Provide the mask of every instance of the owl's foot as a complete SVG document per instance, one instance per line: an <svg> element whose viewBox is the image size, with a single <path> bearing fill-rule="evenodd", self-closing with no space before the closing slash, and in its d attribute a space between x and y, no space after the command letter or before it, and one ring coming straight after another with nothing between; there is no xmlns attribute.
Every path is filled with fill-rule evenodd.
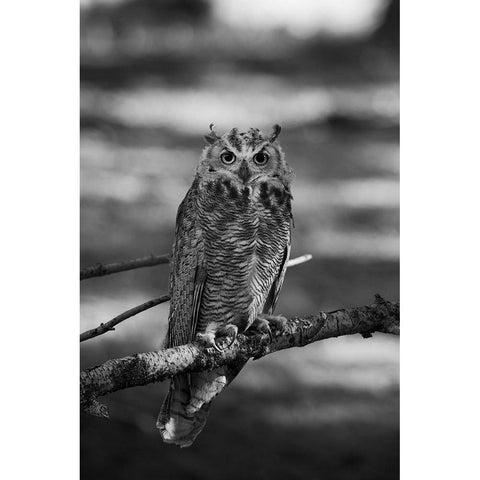
<svg viewBox="0 0 480 480"><path fill-rule="evenodd" d="M215 331L210 331L203 333L197 334L196 338L198 342L208 348L212 347L219 352L221 352L227 349L232 345L236 338L238 333L238 326L231 324L229 324Z"/></svg>
<svg viewBox="0 0 480 480"><path fill-rule="evenodd" d="M273 339L273 331L277 335L281 335L285 330L286 325L288 321L284 316L279 315L259 314L250 327L249 330L251 329L268 335L271 342Z"/></svg>
<svg viewBox="0 0 480 480"><path fill-rule="evenodd" d="M196 336L196 341L200 344L207 348L211 348L212 347L216 350L220 352L221 350L217 345L215 338L215 332L211 331L207 331L209 332L202 333L198 333Z"/></svg>
<svg viewBox="0 0 480 480"><path fill-rule="evenodd" d="M221 328L216 331L215 340L218 349L223 350L228 349L233 343L236 339L238 334L238 327L233 324L229 324ZM217 340L220 340L220 344L223 347L219 347L219 344ZM227 344L225 340L229 340Z"/></svg>
<svg viewBox="0 0 480 480"><path fill-rule="evenodd" d="M252 333L256 332L260 333L264 335L268 335L270 342L271 342L273 338L271 329L268 321L258 316L252 323L248 329L247 333Z"/></svg>

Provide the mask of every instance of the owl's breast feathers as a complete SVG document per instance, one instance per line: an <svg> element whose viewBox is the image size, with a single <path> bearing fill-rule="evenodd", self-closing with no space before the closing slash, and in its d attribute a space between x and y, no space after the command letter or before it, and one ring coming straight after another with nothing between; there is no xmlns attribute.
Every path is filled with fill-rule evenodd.
<svg viewBox="0 0 480 480"><path fill-rule="evenodd" d="M223 177L214 180L200 181L196 179L179 209L177 220L176 239L170 283L172 302L169 324L169 336L168 343L172 346L192 340L194 334L209 329L216 329L229 323L235 323L242 332L251 324L257 314L274 308L282 282L289 253L291 220L291 195L289 189L275 178L252 186L245 186Z"/></svg>

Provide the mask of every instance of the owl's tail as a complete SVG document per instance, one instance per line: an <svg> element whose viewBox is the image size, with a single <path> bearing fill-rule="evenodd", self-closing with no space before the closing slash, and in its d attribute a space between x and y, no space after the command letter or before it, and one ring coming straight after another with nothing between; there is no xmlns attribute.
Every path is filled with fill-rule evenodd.
<svg viewBox="0 0 480 480"><path fill-rule="evenodd" d="M187 447L191 445L197 436L202 430L207 420L210 404L205 404L195 412L190 412L186 410L190 399L190 381L188 373L172 378L170 386L170 391L165 399L158 417L156 425L159 430L164 442L178 445L181 447Z"/></svg>
<svg viewBox="0 0 480 480"><path fill-rule="evenodd" d="M179 375L173 378L171 382L170 390L163 404L157 420L157 426L164 442L171 443L184 447L190 446L205 426L212 400L217 395L229 384L238 373L245 363L243 363L236 368L222 368L207 372Z"/></svg>

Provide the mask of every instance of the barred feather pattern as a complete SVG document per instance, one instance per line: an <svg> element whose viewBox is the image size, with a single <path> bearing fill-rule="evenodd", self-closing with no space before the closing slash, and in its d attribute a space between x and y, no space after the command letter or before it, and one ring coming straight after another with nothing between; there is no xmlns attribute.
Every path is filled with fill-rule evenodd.
<svg viewBox="0 0 480 480"><path fill-rule="evenodd" d="M206 331L210 324L214 327L232 323L237 325L240 332L244 331L251 325L257 314L262 312L262 308L274 280L279 273L286 249L290 241L290 194L279 182L270 186L266 181L255 187L242 187L241 190L228 179L219 178L215 181L209 181L204 184L199 196L198 217L204 237L204 252L208 273L208 280L205 285L197 328L201 332Z"/></svg>

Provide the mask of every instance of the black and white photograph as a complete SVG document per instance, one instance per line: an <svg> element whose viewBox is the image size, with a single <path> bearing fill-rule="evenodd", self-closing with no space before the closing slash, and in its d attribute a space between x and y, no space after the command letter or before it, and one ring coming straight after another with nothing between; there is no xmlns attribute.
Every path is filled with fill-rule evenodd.
<svg viewBox="0 0 480 480"><path fill-rule="evenodd" d="M416 2L385 0L84 0L2 2L0 36L1 228L1 443L1 479L160 480L443 480L480 478L477 433L480 427L477 310L480 231L477 220L480 201L478 147L480 8L473 0Z"/></svg>
<svg viewBox="0 0 480 480"><path fill-rule="evenodd" d="M81 370L80 469L82 479L261 479L390 480L399 476L399 1L267 0L84 0L80 12L80 337Z"/></svg>

